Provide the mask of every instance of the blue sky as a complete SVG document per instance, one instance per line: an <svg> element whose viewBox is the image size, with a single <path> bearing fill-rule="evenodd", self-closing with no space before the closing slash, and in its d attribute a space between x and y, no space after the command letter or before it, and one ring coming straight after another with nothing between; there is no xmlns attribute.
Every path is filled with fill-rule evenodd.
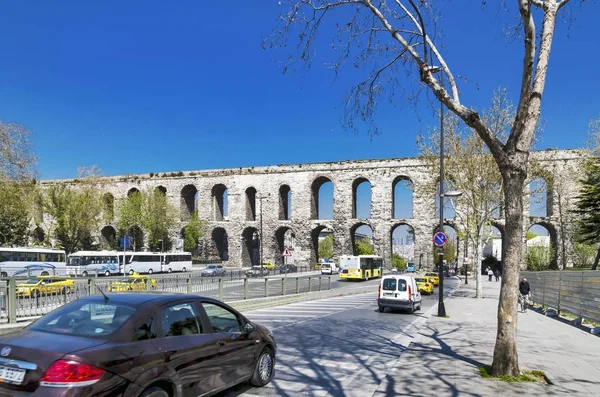
<svg viewBox="0 0 600 397"><path fill-rule="evenodd" d="M356 73L342 73L334 84L332 71L322 66L331 60L328 37L320 41L312 69L284 75L277 63L286 57L283 52L261 50L261 38L272 30L279 10L276 1L232 1L224 2L179 1L176 6L162 1L129 2L117 1L90 2L62 1L3 2L0 6L0 88L0 119L22 123L35 132L41 178L74 178L78 166L97 164L107 175L353 159L415 156L415 136L437 122L425 96L417 108L400 103L398 108L383 108L378 119L382 134L372 139L365 134L351 134L340 128L341 102L344 92L356 81ZM599 58L600 26L594 19L600 14L600 3L571 7L576 21L559 21L542 109L547 124L539 148L570 148L582 146L589 119L600 114L600 79L595 75ZM502 20L512 23L514 14L498 13L495 8L480 9L481 0L450 1L443 21L446 58L456 75L468 76L468 83L460 84L464 103L483 109L489 102L494 88L506 86L514 100L520 78L521 42L509 42L502 34Z"/></svg>

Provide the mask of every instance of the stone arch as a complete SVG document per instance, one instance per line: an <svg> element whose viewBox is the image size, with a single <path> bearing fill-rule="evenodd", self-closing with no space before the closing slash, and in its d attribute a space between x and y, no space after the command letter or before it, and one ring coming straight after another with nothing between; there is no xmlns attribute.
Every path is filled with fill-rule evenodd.
<svg viewBox="0 0 600 397"><path fill-rule="evenodd" d="M242 247L242 253L241 257L242 261L242 267L256 266L260 264L260 247L261 249L260 237L257 229L253 227L248 227L243 230L241 238L243 242Z"/></svg>
<svg viewBox="0 0 600 397"><path fill-rule="evenodd" d="M333 236L333 230L327 226L323 225L319 225L311 231L311 264L317 263L319 260L319 245L321 240L327 236L325 235L332 234Z"/></svg>
<svg viewBox="0 0 600 397"><path fill-rule="evenodd" d="M224 228L218 227L214 228L211 234L212 248L215 255L222 261L229 261L229 244L227 231Z"/></svg>
<svg viewBox="0 0 600 397"><path fill-rule="evenodd" d="M167 194L167 190L166 187L165 187L161 185L155 187L155 190L160 192L161 193L165 195Z"/></svg>
<svg viewBox="0 0 600 397"><path fill-rule="evenodd" d="M192 184L188 184L183 187L180 192L180 208L181 220L184 221L189 220L193 212L197 210L196 206L197 190L196 186Z"/></svg>
<svg viewBox="0 0 600 397"><path fill-rule="evenodd" d="M389 262L393 264L393 254L399 255L403 259L410 262L414 262L415 258L415 231L413 226L405 222L400 222L393 225L390 229L390 251L392 254L392 261Z"/></svg>
<svg viewBox="0 0 600 397"><path fill-rule="evenodd" d="M213 204L213 219L216 221L222 221L226 219L228 215L228 191L227 187L223 184L218 184L213 186L211 193Z"/></svg>
<svg viewBox="0 0 600 397"><path fill-rule="evenodd" d="M414 201L413 190L413 181L407 176L402 175L395 178L392 184L392 219L411 219L413 216L413 205Z"/></svg>
<svg viewBox="0 0 600 397"><path fill-rule="evenodd" d="M373 237L375 233L374 227L368 222L358 222L350 227L350 240L352 245L352 249L353 255L358 255L356 244L359 240L364 239L369 239L373 247L373 254L378 255L378 253L374 251L376 249L374 245Z"/></svg>
<svg viewBox="0 0 600 397"><path fill-rule="evenodd" d="M131 245L132 245L131 250L134 251L141 251L144 249L145 235L141 227L136 225L131 228L126 235L130 237Z"/></svg>
<svg viewBox="0 0 600 397"><path fill-rule="evenodd" d="M321 190L325 184L330 183L333 187L333 181L329 178L324 176L320 176L313 180L311 187L311 219L325 219L323 216L324 209L321 202L322 194ZM332 208L335 208L335 204L332 193L331 204Z"/></svg>
<svg viewBox="0 0 600 397"><path fill-rule="evenodd" d="M525 259L526 264L529 269L529 261L535 259L540 265L545 266L550 269L558 269L559 246L558 245L558 234L554 225L548 222L541 221L531 224L527 231L527 242L526 247L527 249ZM531 238L529 233L533 231L539 233L538 236ZM541 229L545 229L547 235L543 234ZM537 258L530 258L530 255L535 255Z"/></svg>
<svg viewBox="0 0 600 397"><path fill-rule="evenodd" d="M43 229L39 226L37 226L33 231L32 235L33 237L34 243L39 244L43 243L46 239L46 235Z"/></svg>
<svg viewBox="0 0 600 397"><path fill-rule="evenodd" d="M127 196L128 198L131 197L132 194L136 193L140 193L140 190L134 187L130 189L129 189L127 193Z"/></svg>
<svg viewBox="0 0 600 397"><path fill-rule="evenodd" d="M292 228L287 226L282 226L275 231L275 238L276 240L278 253L282 253L286 245L290 251L294 252L295 238L295 234ZM280 263L285 264L289 257L280 256Z"/></svg>
<svg viewBox="0 0 600 397"><path fill-rule="evenodd" d="M280 186L279 191L279 220L291 220L291 208L292 192L290 186L286 184Z"/></svg>
<svg viewBox="0 0 600 397"><path fill-rule="evenodd" d="M369 219L371 216L372 187L371 183L368 179L363 177L359 177L354 180L352 184L352 218L355 219L360 218L365 219ZM367 199L368 196L368 210L362 207L365 205L363 201ZM368 191L365 191L366 187L366 184L368 184ZM363 195L366 197L358 197Z"/></svg>
<svg viewBox="0 0 600 397"><path fill-rule="evenodd" d="M549 173L539 173L529 182L529 216L534 217L548 217L553 215L553 209L552 177Z"/></svg>
<svg viewBox="0 0 600 397"><path fill-rule="evenodd" d="M246 220L251 221L256 221L256 202L257 190L253 187L248 187L245 191L245 200ZM261 210L262 212L262 207Z"/></svg>
<svg viewBox="0 0 600 397"><path fill-rule="evenodd" d="M117 239L117 234L115 228L109 225L108 225L101 229L101 244L103 249L107 248L110 249L119 249L119 243Z"/></svg>
<svg viewBox="0 0 600 397"><path fill-rule="evenodd" d="M105 193L103 196L103 207L104 217L107 222L111 223L114 219L114 204L115 200L114 196L110 193Z"/></svg>

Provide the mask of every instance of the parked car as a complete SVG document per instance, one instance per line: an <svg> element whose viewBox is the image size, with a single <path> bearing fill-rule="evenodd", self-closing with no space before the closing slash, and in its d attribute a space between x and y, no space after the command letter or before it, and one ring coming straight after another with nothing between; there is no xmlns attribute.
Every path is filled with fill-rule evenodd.
<svg viewBox="0 0 600 397"><path fill-rule="evenodd" d="M201 276L204 277L208 277L223 276L227 273L226 272L225 268L221 265L209 265L201 271Z"/></svg>
<svg viewBox="0 0 600 397"><path fill-rule="evenodd" d="M0 396L56 397L60 396L81 397L107 396L156 397L172 396L171 384L185 392L176 396L211 395L248 380L254 386L264 386L271 381L276 355L276 343L272 334L267 328L250 321L237 311L217 300L196 295L155 293L124 293L87 296L72 302L44 316L21 331L0 337Z"/></svg>
<svg viewBox="0 0 600 397"><path fill-rule="evenodd" d="M133 275L127 277L114 282L109 286L109 291L113 292L139 290L157 289L157 283L155 279L148 277L150 276L140 275L137 273L133 273Z"/></svg>
<svg viewBox="0 0 600 397"><path fill-rule="evenodd" d="M75 284L73 280L62 277L48 276L38 276L38 277L30 279L22 283L17 284L17 295L24 297L36 297L44 295L59 294L67 294L72 292L75 288Z"/></svg>
<svg viewBox="0 0 600 397"><path fill-rule="evenodd" d="M379 312L384 312L385 308L405 309L412 313L416 310L420 310L422 299L415 280L412 276L404 275L387 275L382 277L378 291L378 304Z"/></svg>
<svg viewBox="0 0 600 397"><path fill-rule="evenodd" d="M293 264L285 264L280 267L280 273L283 274L292 273L296 273L298 270L297 266Z"/></svg>
<svg viewBox="0 0 600 397"><path fill-rule="evenodd" d="M269 270L263 267L257 266L253 266L248 270L246 272L246 276L249 277L255 277L268 276L269 274Z"/></svg>

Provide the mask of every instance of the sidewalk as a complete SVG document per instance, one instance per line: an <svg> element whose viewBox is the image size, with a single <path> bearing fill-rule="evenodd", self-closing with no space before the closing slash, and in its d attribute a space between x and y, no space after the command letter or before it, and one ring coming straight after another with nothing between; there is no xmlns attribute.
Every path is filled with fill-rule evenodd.
<svg viewBox="0 0 600 397"><path fill-rule="evenodd" d="M475 280L469 280L469 285L463 285L445 302L448 319L432 316L400 358L397 365L385 378L373 396L379 397L400 395L421 396L527 396L600 395L600 338L575 327L530 309L527 313L518 313L518 345L519 363L521 370L543 370L554 385L543 385L529 382L511 383L481 378L478 371L478 366L491 365L497 326L497 311L500 283L484 281L484 299L475 299Z"/></svg>

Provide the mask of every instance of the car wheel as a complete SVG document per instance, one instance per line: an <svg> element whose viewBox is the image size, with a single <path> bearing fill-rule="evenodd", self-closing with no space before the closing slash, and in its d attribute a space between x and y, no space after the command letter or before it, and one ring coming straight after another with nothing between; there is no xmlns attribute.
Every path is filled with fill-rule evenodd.
<svg viewBox="0 0 600 397"><path fill-rule="evenodd" d="M87 271L83 271L82 274L83 277L88 277L88 272Z"/></svg>
<svg viewBox="0 0 600 397"><path fill-rule="evenodd" d="M140 396L141 397L169 397L169 395L166 391L161 388L157 387L151 387L143 392Z"/></svg>
<svg viewBox="0 0 600 397"><path fill-rule="evenodd" d="M250 382L254 386L261 387L269 383L271 379L273 374L274 360L273 354L270 348L264 348L259 356L254 369Z"/></svg>
<svg viewBox="0 0 600 397"><path fill-rule="evenodd" d="M410 309L409 312L411 314L413 314L414 313L416 309L415 310L415 305L413 301Z"/></svg>
<svg viewBox="0 0 600 397"><path fill-rule="evenodd" d="M380 313L383 313L385 309L385 307L383 306L379 306L378 308Z"/></svg>
<svg viewBox="0 0 600 397"><path fill-rule="evenodd" d="M106 270L104 274L106 275L104 276L110 276L110 271L108 270Z"/></svg>

